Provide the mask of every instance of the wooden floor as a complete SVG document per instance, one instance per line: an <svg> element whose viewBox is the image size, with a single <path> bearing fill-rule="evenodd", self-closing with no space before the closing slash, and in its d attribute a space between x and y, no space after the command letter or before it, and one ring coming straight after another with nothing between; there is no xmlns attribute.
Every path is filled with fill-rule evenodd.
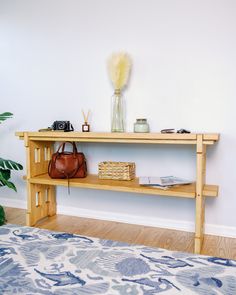
<svg viewBox="0 0 236 295"><path fill-rule="evenodd" d="M56 231L62 231L79 234L87 236L96 237L107 239L122 241L130 243L140 244L149 246L188 252L193 252L193 244L194 234L186 232L137 225L133 225L115 222L105 221L83 218L62 215L58 215L47 219L38 224L37 227ZM231 259L236 259L236 239L206 235L205 236L204 242L201 254L226 258ZM11 208L5 208L8 222L14 224L25 225L25 216L26 210Z"/></svg>

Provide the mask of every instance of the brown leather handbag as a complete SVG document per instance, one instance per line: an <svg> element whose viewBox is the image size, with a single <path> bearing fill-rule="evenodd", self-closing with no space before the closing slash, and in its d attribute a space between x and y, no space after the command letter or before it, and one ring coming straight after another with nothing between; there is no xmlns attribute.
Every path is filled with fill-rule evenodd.
<svg viewBox="0 0 236 295"><path fill-rule="evenodd" d="M62 143L59 147L58 146L58 151L53 154L48 166L48 173L51 178L68 178L66 179L75 178L83 178L87 176L87 169L86 160L84 154L81 152L77 152L77 148L75 142L68 142L70 141ZM73 146L73 151L71 152L65 151L65 146L67 142ZM59 151L62 150L61 152Z"/></svg>

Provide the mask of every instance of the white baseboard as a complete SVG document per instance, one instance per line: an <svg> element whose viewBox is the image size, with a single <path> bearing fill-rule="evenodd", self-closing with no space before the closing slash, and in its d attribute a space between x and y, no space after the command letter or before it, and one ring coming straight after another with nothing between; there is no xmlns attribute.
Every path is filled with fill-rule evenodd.
<svg viewBox="0 0 236 295"><path fill-rule="evenodd" d="M0 205L13 208L26 209L27 207L27 202L25 200L21 200L8 198L0 198Z"/></svg>
<svg viewBox="0 0 236 295"><path fill-rule="evenodd" d="M194 224L193 222L159 218L143 216L137 216L125 214L102 211L91 210L72 207L67 206L63 206L57 205L57 213L70 216L75 216L88 218L118 222L132 224L163 228L192 232L194 232ZM236 227L224 226L223 225L205 224L205 233L210 235L214 235L227 237L236 238ZM0 204L4 206L16 208L26 209L27 205L26 201L19 200L13 199L0 198Z"/></svg>
<svg viewBox="0 0 236 295"><path fill-rule="evenodd" d="M58 214L83 217L88 218L118 222L132 224L149 226L154 227L166 228L179 230L186 231L194 231L194 224L190 222L173 220L168 219L164 219L152 217L131 215L120 213L109 212L84 209L77 208L73 207L57 206L57 210Z"/></svg>
<svg viewBox="0 0 236 295"><path fill-rule="evenodd" d="M205 232L206 234L219 236L232 238L236 238L236 227L227 226L221 225L209 224L205 224Z"/></svg>

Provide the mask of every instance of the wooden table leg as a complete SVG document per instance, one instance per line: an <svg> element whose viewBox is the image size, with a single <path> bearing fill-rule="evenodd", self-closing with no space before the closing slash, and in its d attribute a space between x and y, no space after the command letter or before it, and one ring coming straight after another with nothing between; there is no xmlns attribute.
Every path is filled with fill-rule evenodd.
<svg viewBox="0 0 236 295"><path fill-rule="evenodd" d="M40 220L46 217L56 215L56 204L55 187L50 185L37 184L33 184L30 182L31 178L44 173L47 173L48 168L48 164L51 158L53 151L53 142L44 142L32 141L28 139L27 132L24 137L27 156L27 205L27 213L26 224L29 226L33 226Z"/></svg>
<svg viewBox="0 0 236 295"><path fill-rule="evenodd" d="M34 226L37 222L46 217L52 216L56 214L56 203L55 190L54 186L43 185L39 184L33 184L29 183L27 184L28 188L28 202L27 215L27 219L26 221L28 226Z"/></svg>
<svg viewBox="0 0 236 295"><path fill-rule="evenodd" d="M195 236L194 253L200 254L204 236L204 231L205 209L205 198L203 195L203 187L205 183L206 167L206 147L203 143L203 136L198 134L197 139L197 168L196 189L196 214L195 218L196 222L195 227Z"/></svg>

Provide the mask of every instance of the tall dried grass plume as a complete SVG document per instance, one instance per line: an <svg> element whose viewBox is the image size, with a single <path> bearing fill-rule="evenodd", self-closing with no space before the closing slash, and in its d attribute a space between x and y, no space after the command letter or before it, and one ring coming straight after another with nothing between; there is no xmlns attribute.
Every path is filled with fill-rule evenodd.
<svg viewBox="0 0 236 295"><path fill-rule="evenodd" d="M121 90L127 83L129 78L131 67L131 60L128 54L124 52L118 52L120 53L115 53L111 55L111 56L108 60L108 73L115 90Z"/></svg>

